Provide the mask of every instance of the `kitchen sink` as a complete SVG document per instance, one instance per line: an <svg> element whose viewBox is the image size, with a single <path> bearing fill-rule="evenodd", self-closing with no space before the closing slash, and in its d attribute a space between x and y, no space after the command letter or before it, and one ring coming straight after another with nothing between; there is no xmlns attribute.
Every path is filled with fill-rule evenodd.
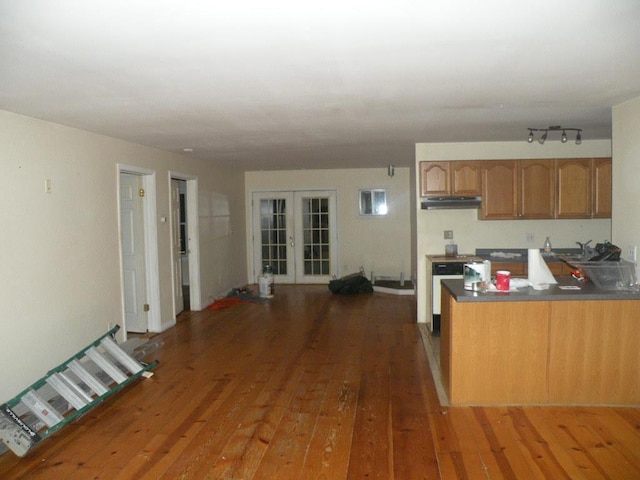
<svg viewBox="0 0 640 480"><path fill-rule="evenodd" d="M567 261L568 262L575 261L580 262L587 261L587 258L582 254L556 254L556 257L561 260Z"/></svg>

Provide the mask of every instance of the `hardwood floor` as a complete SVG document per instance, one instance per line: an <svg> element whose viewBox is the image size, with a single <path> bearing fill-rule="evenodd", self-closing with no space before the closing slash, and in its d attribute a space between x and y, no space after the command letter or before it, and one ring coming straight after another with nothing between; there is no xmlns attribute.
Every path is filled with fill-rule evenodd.
<svg viewBox="0 0 640 480"><path fill-rule="evenodd" d="M447 407L439 404L415 316L414 297L379 294L348 296L331 295L325 286L277 286L275 298L266 303L242 304L223 310L186 313L176 327L158 336L165 345L149 356L161 360L153 378L140 381L46 440L22 460L9 452L0 457L0 478L59 479L298 479L640 479L640 408L501 407L497 408Z"/></svg>

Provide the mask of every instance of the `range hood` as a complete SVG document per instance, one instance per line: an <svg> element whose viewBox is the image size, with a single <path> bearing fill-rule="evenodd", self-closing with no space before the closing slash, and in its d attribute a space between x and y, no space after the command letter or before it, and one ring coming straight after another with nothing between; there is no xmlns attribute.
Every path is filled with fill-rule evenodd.
<svg viewBox="0 0 640 480"><path fill-rule="evenodd" d="M421 209L478 209L481 205L481 197L477 196L470 197L468 196L450 196L446 197L423 197L421 203Z"/></svg>

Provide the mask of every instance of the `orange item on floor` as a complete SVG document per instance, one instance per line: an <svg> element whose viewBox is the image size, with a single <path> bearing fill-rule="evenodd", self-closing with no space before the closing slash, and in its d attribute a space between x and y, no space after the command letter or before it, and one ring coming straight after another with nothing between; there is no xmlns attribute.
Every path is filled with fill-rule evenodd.
<svg viewBox="0 0 640 480"><path fill-rule="evenodd" d="M218 300L214 301L214 303L209 306L209 309L215 310L220 309L226 308L242 303L246 303L239 298L223 298Z"/></svg>

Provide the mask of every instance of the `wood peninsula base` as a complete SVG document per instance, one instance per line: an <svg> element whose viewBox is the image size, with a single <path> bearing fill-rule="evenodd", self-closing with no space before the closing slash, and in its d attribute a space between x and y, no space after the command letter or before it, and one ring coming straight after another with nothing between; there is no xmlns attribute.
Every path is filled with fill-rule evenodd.
<svg viewBox="0 0 640 480"><path fill-rule="evenodd" d="M522 294L504 294L481 298L476 294L464 291L460 280L444 280L443 284L440 351L440 366L443 385L451 405L522 405L541 404L640 405L640 296L633 293L612 299L610 293L599 296L597 292L581 296L580 292L568 297L563 292L558 298L535 291Z"/></svg>

